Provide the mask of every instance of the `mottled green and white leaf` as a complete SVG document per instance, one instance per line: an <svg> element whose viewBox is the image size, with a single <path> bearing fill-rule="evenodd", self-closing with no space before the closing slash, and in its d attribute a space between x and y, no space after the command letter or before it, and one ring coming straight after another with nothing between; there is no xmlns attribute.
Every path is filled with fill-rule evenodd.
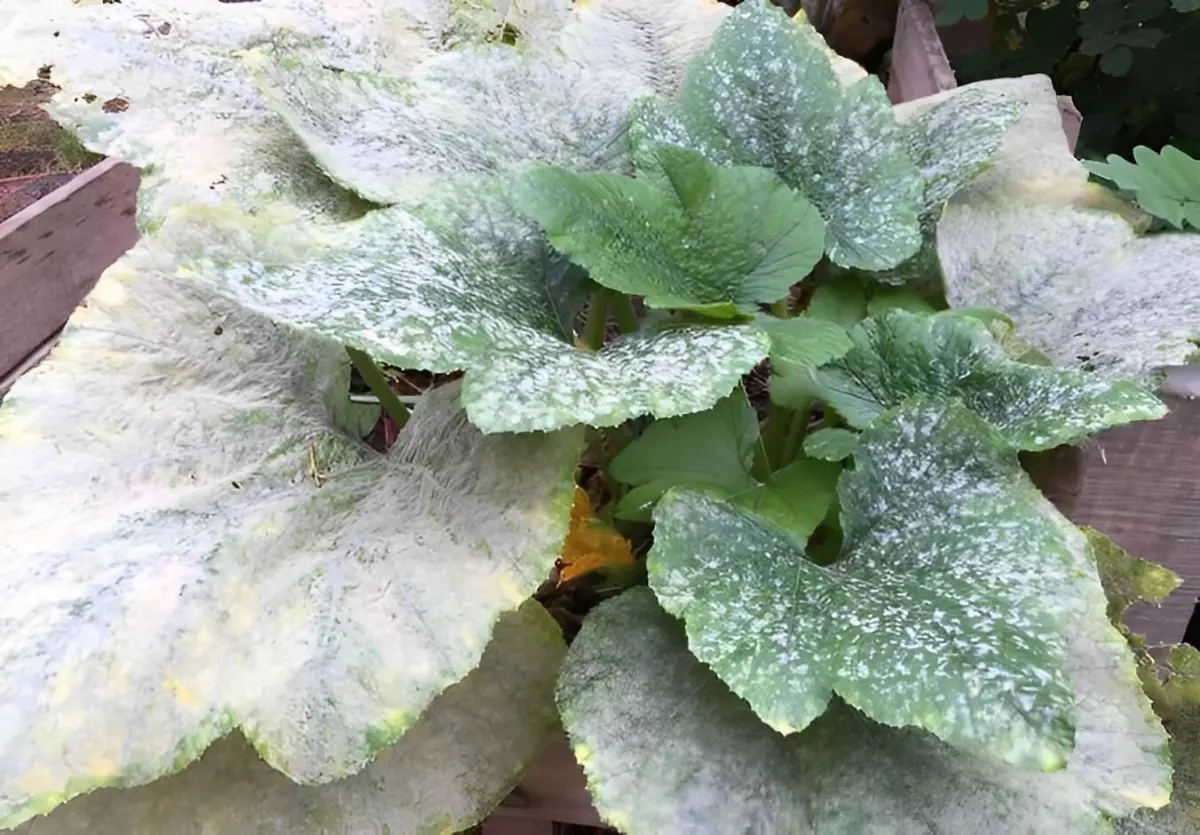
<svg viewBox="0 0 1200 835"><path fill-rule="evenodd" d="M1107 376L1153 377L1160 367L1186 363L1195 355L1200 329L1200 284L1194 280L1200 265L1200 235L1176 233L1139 237L1099 186L1087 184L1087 173L1067 148L1053 86L1043 75L1016 79L1000 79L973 85L1009 93L1026 101L1019 121L1008 133L993 166L950 200L938 227L938 253L944 275L947 298L953 307L993 307L1012 317L1021 332L1057 364L1095 370Z"/></svg>
<svg viewBox="0 0 1200 835"><path fill-rule="evenodd" d="M622 165L620 133L627 107L637 91L623 81L562 60L530 56L510 48L498 46L476 51L445 54L402 77L342 70L288 56L258 58L256 76L263 94L334 180L375 202L387 204L411 201L439 188L448 180L501 173L530 160L589 170Z"/></svg>
<svg viewBox="0 0 1200 835"><path fill-rule="evenodd" d="M660 142L697 149L713 162L724 165L750 165L770 168L817 206L827 223L826 249L834 263L876 271L892 267L914 254L920 243L919 216L922 180L907 152L904 135L894 118L884 88L875 77L843 78L828 48L806 22L793 21L765 0L753 0L740 5L718 29L710 46L690 64L678 100L673 105L646 99L635 108L631 132L636 162L652 178L662 177L648 150Z"/></svg>
<svg viewBox="0 0 1200 835"><path fill-rule="evenodd" d="M3 503L0 632L0 820L11 825L95 786L134 786L179 770L234 727L240 727L270 764L301 783L352 775L406 731L437 694L476 667L497 617L520 604L550 572L566 532L582 432L486 437L468 423L453 384L423 398L392 454L383 458L332 425L345 411L350 366L342 346L270 322L218 297L203 283L162 278L154 245L145 241L102 280L50 359L17 383L0 409L0 499Z"/></svg>
<svg viewBox="0 0 1200 835"><path fill-rule="evenodd" d="M749 822L760 832L839 835L959 835L965 832L1022 835L1033 832L1101 833L1109 830L1086 778L1075 773L1075 765L1050 775L1016 769L990 757L968 755L923 732L879 725L838 701L804 732L784 737L771 730L704 665L689 652L682 625L663 613L648 590L635 589L593 610L570 650L558 686L558 702L577 757L584 766L595 806L606 821L633 835L679 832L713 835L745 830ZM1129 743L1125 727L1097 725L1094 732L1081 723L1075 757L1086 758L1103 736Z"/></svg>
<svg viewBox="0 0 1200 835"><path fill-rule="evenodd" d="M981 321L961 316L922 316L894 309L860 323L850 333L853 349L815 372L815 394L833 406L854 428L865 428L891 408L919 395L958 399L997 428L1014 447L1025 450L1043 450L1082 439L1098 431L1132 421L1157 419L1166 414L1166 405L1136 382L1109 379L1078 371L1025 364L1009 359Z"/></svg>
<svg viewBox="0 0 1200 835"><path fill-rule="evenodd" d="M274 319L351 344L400 367L439 371L466 370L461 399L473 423L488 432L546 430L579 423L605 427L648 412L664 418L703 410L730 393L741 377L768 354L769 338L750 325L717 328L697 325L626 335L597 352L579 348L564 338L560 313L551 291L554 263L551 251L535 226L512 210L503 188L493 184L444 193L437 208L427 207L424 221L400 206L379 210L303 245L272 245L267 234L245 233L245 220L237 218L217 236L210 222L198 227L206 233L183 244L188 262L199 274L218 276L229 293Z"/></svg>
<svg viewBox="0 0 1200 835"><path fill-rule="evenodd" d="M380 751L361 773L321 786L299 786L266 764L237 732L212 744L199 760L180 773L134 789L102 789L70 802L48 815L16 828L21 835L160 835L246 835L324 835L331 832L397 833L462 831L490 814L559 732L559 721L552 694L565 648L557 625L536 602L527 602L518 610L501 616L479 666L436 698L399 742Z"/></svg>
<svg viewBox="0 0 1200 835"><path fill-rule="evenodd" d="M649 307L694 309L709 315L728 317L786 297L792 285L804 279L822 256L825 225L815 208L768 169L747 167L719 167L692 150L666 145L649 150L663 177L655 182L609 173L582 174L559 167L537 165L522 177L518 193L518 206L542 225L552 245L586 268L594 281L627 294L642 296Z"/></svg>
<svg viewBox="0 0 1200 835"><path fill-rule="evenodd" d="M884 724L922 726L953 745L1028 767L1055 770L1069 759L1074 743L1074 696L1066 665L1068 621L1090 617L1088 596L1098 583L1085 538L1053 509L1024 474L1003 435L957 403L914 400L862 433L853 471L844 472L838 489L845 540L841 557L829 568L809 563L791 541L762 526L730 504L700 492L679 489L669 492L655 509L656 538L648 559L651 585L667 610L686 620L691 649L749 703L768 724L787 734L804 728L823 713L835 694Z"/></svg>

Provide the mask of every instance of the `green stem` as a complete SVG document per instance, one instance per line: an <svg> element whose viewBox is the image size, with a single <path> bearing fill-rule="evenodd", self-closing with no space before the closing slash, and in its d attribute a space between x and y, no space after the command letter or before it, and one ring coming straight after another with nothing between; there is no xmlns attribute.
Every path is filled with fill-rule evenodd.
<svg viewBox="0 0 1200 835"><path fill-rule="evenodd" d="M398 429L402 429L407 424L410 413L408 409L391 389L384 374L368 354L358 349L347 346L347 351L354 366L371 391L379 400L381 406L392 419Z"/></svg>
<svg viewBox="0 0 1200 835"><path fill-rule="evenodd" d="M790 292L788 296L776 302L771 305L771 311L776 317L784 319L789 318L791 314L790 307Z"/></svg>
<svg viewBox="0 0 1200 835"><path fill-rule="evenodd" d="M806 435L808 426L811 420L812 410L812 405L811 404L801 409L794 410L783 449L781 466L786 466L796 460L801 450L801 446Z"/></svg>
<svg viewBox="0 0 1200 835"><path fill-rule="evenodd" d="M639 322L629 297L622 293L611 291L611 310L616 319L621 334L635 333L639 328Z"/></svg>
<svg viewBox="0 0 1200 835"><path fill-rule="evenodd" d="M593 350L599 350L603 345L610 306L610 297L607 289L601 288L594 293L590 299L587 317L581 339L586 346Z"/></svg>
<svg viewBox="0 0 1200 835"><path fill-rule="evenodd" d="M764 449L769 469L772 472L784 465L784 453L790 425L793 417L793 410L771 401L768 407L766 422L761 437L761 442Z"/></svg>

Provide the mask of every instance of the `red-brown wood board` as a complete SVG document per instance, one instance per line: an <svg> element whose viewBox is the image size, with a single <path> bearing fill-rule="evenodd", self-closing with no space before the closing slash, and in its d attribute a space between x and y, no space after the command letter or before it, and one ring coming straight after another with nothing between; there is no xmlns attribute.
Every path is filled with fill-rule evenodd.
<svg viewBox="0 0 1200 835"><path fill-rule="evenodd" d="M134 217L139 175L137 168L110 158L82 172L72 180L0 224L0 395L25 370L47 353L58 331L97 281L101 272L136 242L138 235Z"/></svg>

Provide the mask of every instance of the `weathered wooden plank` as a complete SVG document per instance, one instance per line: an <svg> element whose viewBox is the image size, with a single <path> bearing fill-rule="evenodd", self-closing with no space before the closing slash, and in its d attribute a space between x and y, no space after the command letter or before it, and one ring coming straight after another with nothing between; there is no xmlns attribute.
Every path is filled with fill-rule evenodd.
<svg viewBox="0 0 1200 835"><path fill-rule="evenodd" d="M135 206L140 174L135 167L110 158L89 169L61 187L0 224L0 380L4 378L60 329L105 269L136 242Z"/></svg>
<svg viewBox="0 0 1200 835"><path fill-rule="evenodd" d="M596 826L604 826L593 806L586 785L586 778L564 737L548 747L542 757L529 771L519 787L493 814L493 818L551 821Z"/></svg>
<svg viewBox="0 0 1200 835"><path fill-rule="evenodd" d="M1103 433L1082 447L1056 454L1057 469L1047 493L1073 522L1099 529L1132 554L1165 565L1183 578L1184 584L1159 607L1133 606L1124 619L1131 630L1145 635L1151 644L1180 642L1200 596L1200 400L1164 394L1171 411L1160 421L1136 423Z"/></svg>
<svg viewBox="0 0 1200 835"><path fill-rule="evenodd" d="M888 97L895 103L906 102L954 89L956 82L933 19L933 13L927 0L900 0L893 44L891 71L888 86Z"/></svg>

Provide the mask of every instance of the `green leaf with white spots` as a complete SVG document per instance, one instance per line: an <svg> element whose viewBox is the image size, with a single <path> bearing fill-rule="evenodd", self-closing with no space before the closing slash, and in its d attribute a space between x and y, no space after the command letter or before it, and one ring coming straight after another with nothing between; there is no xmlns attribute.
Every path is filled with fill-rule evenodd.
<svg viewBox="0 0 1200 835"><path fill-rule="evenodd" d="M332 832L401 833L458 831L472 826L492 812L558 733L559 721L552 694L565 648L557 625L535 601L502 616L477 668L435 698L398 743L382 750L359 774L319 786L299 786L263 762L237 732L213 743L200 759L180 773L131 790L101 789L17 828L20 835L148 835L198 833L209 835L321 835Z"/></svg>
<svg viewBox="0 0 1200 835"><path fill-rule="evenodd" d="M920 316L901 310L893 310L859 324L849 335L855 346L845 355L815 372L815 394L830 404L855 428L865 428L889 409L919 395L958 399L1000 430L1009 443L1022 450L1043 450L1082 439L1098 431L1136 420L1160 419L1166 412L1165 404L1137 383L1111 380L1077 371L1024 364L1009 359L980 321L962 316Z"/></svg>
<svg viewBox="0 0 1200 835"><path fill-rule="evenodd" d="M695 152L674 146L659 146L649 151L663 175L661 184L610 173L581 174L558 167L537 166L521 177L517 205L542 225L552 245L586 268L597 283L628 294L642 296L649 307L693 309L703 314L728 317L786 297L792 285L804 279L823 255L824 223L814 207L767 169L746 167L722 168Z"/></svg>
<svg viewBox="0 0 1200 835"><path fill-rule="evenodd" d="M164 278L170 262L146 239L104 277L49 359L16 383L0 409L0 500L7 509L0 522L6 558L0 566L0 634L0 822L11 825L96 786L134 786L181 769L220 736L239 726L270 764L298 782L320 782L353 774L402 735L438 694L476 667L498 617L518 605L548 576L567 530L583 431L487 437L471 426L458 404L457 384L434 390L419 402L396 447L384 458L333 426L347 394L350 361L341 345L281 327L216 296L204 282Z"/></svg>
<svg viewBox="0 0 1200 835"><path fill-rule="evenodd" d="M724 165L749 165L769 168L816 205L827 223L826 250L835 264L879 271L897 265L916 252L921 240L918 221L923 180L907 154L905 135L894 119L884 88L875 77L857 74L851 79L808 23L793 21L763 0L742 3L716 31L711 45L689 65L678 100L670 105L646 99L635 108L631 132L636 163L657 181L663 174L649 153L660 142L700 150L710 161Z"/></svg>
<svg viewBox="0 0 1200 835"><path fill-rule="evenodd" d="M1086 539L1051 507L1025 475L1002 434L957 403L916 400L895 411L862 434L853 469L838 484L845 544L840 559L828 568L809 563L795 545L730 504L700 492L678 489L667 494L655 509L655 542L647 561L651 585L667 610L687 621L690 648L748 702L767 723L787 734L804 728L825 711L834 693L883 724L919 726L966 750L993 755L1026 768L1058 769L1070 758L1075 739L1074 694L1068 672L1066 630L1072 621L1104 616L1102 594L1097 613L1089 606L1099 589Z"/></svg>
<svg viewBox="0 0 1200 835"><path fill-rule="evenodd" d="M611 462L608 473L612 478L634 488L617 504L616 513L619 518L648 521L653 504L671 487L684 484L716 487L732 494L754 489L758 484L751 474L755 445L759 443L758 416L740 389L704 412L653 422L642 435L623 449Z"/></svg>
<svg viewBox="0 0 1200 835"><path fill-rule="evenodd" d="M1072 155L1063 136L1055 91L1044 75L1015 79L1001 79L968 86L1003 92L1026 101L1020 119L1009 131L992 167L950 200L938 226L937 239L947 298L952 307L991 307L1014 319L1020 332L1059 365L1095 370L1107 376L1154 378L1161 367L1186 363L1196 354L1196 340L1200 335L1200 284L1194 278L1200 266L1200 235L1172 233L1141 237L1123 217L1128 211L1102 186L1087 183L1088 173ZM936 96L930 104L960 93Z"/></svg>
<svg viewBox="0 0 1200 835"><path fill-rule="evenodd" d="M856 453L859 442L859 434L839 427L827 427L812 433L804 439L804 452L812 458L828 461L840 461L850 457Z"/></svg>
<svg viewBox="0 0 1200 835"><path fill-rule="evenodd" d="M182 245L187 263L202 275L218 277L239 300L273 319L342 341L400 367L440 371L466 370L461 401L472 421L486 432L546 430L579 423L608 427L645 413L668 417L704 410L726 395L769 352L768 336L749 325L722 327L689 326L625 335L596 352L577 347L563 336L561 310L553 290L556 265L552 252L534 225L512 209L502 184L478 184L443 194L437 206L426 205L419 216L398 206L374 211L361 221L339 227L312 242L274 246L236 217L228 228L218 230L210 223L198 227L207 233Z"/></svg>
<svg viewBox="0 0 1200 835"><path fill-rule="evenodd" d="M1075 763L1052 775L1020 770L987 756L972 756L916 729L886 727L837 701L803 732L785 737L774 732L705 665L690 654L682 626L661 610L648 590L634 589L592 611L569 651L558 685L558 703L578 758L586 771L594 805L606 821L633 835L679 832L713 835L744 831L749 824L762 832L837 835L959 835L966 832L1018 835L1034 832L1105 833L1110 827L1100 810L1112 808L1095 793L1086 769L1078 770ZM1082 720L1077 733L1076 761L1093 760L1114 744L1134 747L1131 730L1114 723L1103 696L1087 699L1093 711ZM1160 788L1155 803L1166 801Z"/></svg>

